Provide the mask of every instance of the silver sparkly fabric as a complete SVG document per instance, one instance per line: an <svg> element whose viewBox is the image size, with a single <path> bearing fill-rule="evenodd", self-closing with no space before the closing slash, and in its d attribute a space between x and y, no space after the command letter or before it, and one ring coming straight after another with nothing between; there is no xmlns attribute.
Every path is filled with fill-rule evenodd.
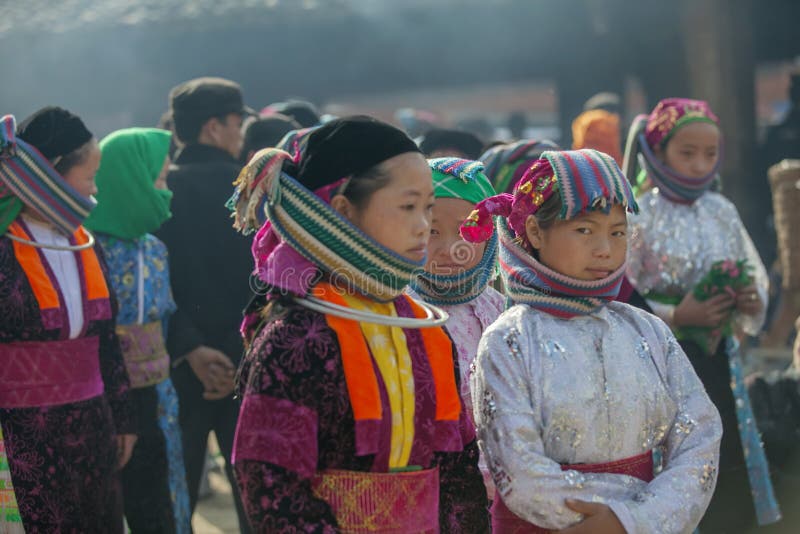
<svg viewBox="0 0 800 534"><path fill-rule="evenodd" d="M756 335L764 322L767 301L768 279L766 270L733 204L719 193L707 192L691 205L678 204L665 199L655 188L638 199L640 214L629 216L631 238L627 274L634 287L645 296L650 292L681 297L688 293L709 271L713 263L722 260L735 260L746 259L754 269L752 274L765 310L755 316L739 316L735 319L747 334ZM659 312L665 306L654 306L655 311L663 317Z"/></svg>
<svg viewBox="0 0 800 534"><path fill-rule="evenodd" d="M629 533L689 533L697 526L713 494L722 428L719 416L689 362L665 324L657 318L629 305L613 302L594 314L564 320L519 304L508 310L486 331L480 342L471 388L479 440L500 494L508 508L520 517L543 528L562 529L578 522L582 517L565 507L566 498L605 503L612 508ZM651 483L622 474L582 474L572 470L562 471L559 464L602 463L638 456L657 447L662 454L663 469Z"/></svg>

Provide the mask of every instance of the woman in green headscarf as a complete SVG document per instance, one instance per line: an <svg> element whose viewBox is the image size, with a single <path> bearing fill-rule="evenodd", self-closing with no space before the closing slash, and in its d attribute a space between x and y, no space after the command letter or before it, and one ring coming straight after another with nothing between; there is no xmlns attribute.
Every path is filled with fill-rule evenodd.
<svg viewBox="0 0 800 534"><path fill-rule="evenodd" d="M164 343L167 320L175 308L171 293L166 246L152 235L171 215L169 206L172 194L166 188L165 176L170 163L168 155L171 134L163 129L131 128L114 132L101 141L102 160L96 177L98 205L84 224L96 233L108 261L111 281L119 301L117 331L125 358L141 432L130 462L122 472L125 513L131 531L190 532L190 518L178 418L177 396L169 378L170 360Z"/></svg>
<svg viewBox="0 0 800 534"><path fill-rule="evenodd" d="M459 227L481 201L497 194L485 173L483 162L449 157L428 160L432 173L435 203L432 209L431 234L425 268L411 281L410 286L418 298L442 308L451 316L445 326L456 347L460 377L460 392L468 417L472 420L473 405L470 390L469 374L483 332L498 318L505 308L505 297L491 286L497 274L497 236L493 234L486 243L475 244L465 241L459 233ZM489 498L494 497L494 485L485 463L482 459L480 465Z"/></svg>

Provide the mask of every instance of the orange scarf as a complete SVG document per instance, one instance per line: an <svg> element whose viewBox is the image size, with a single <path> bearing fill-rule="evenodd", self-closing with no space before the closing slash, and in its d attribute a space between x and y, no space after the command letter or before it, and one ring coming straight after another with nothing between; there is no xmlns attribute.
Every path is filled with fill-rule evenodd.
<svg viewBox="0 0 800 534"><path fill-rule="evenodd" d="M340 346L344 372L355 420L381 420L383 413L383 409L371 354L366 340L357 321L325 314L327 325L336 333ZM461 406L455 379L455 372L451 340L441 327L419 329L433 377L436 402L435 417L437 421L459 421ZM323 282L313 288L310 294L330 303L347 307L346 303L333 286ZM425 317L425 311L406 295L402 295L408 302L417 318Z"/></svg>
<svg viewBox="0 0 800 534"><path fill-rule="evenodd" d="M38 303L41 311L56 310L62 308L59 296L53 281L48 275L43 262L43 257L35 247L24 243L13 241L14 253L27 278ZM109 290L97 256L93 248L87 248L75 253L80 254L80 262L83 267L83 278L85 282L86 293L85 298L90 301L95 300L109 300ZM17 237L30 241L35 241L19 222L15 221L8 227L8 232ZM77 245L82 245L88 242L88 236L80 226L73 235L73 239Z"/></svg>

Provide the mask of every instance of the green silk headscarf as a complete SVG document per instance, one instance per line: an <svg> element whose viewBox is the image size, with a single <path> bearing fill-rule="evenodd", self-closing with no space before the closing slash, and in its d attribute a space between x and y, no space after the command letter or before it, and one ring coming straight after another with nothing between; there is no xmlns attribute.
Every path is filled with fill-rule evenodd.
<svg viewBox="0 0 800 534"><path fill-rule="evenodd" d="M154 186L168 154L171 132L152 128L128 128L111 133L100 142L102 157L100 166L95 178L98 191L96 195L97 205L84 224L88 229L124 239L134 239L155 231L171 217L170 204L172 193L166 190L158 190Z"/></svg>

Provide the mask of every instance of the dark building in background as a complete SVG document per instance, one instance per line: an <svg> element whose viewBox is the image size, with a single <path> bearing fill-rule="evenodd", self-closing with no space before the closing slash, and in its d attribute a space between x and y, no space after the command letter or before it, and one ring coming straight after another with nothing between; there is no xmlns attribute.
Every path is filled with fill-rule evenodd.
<svg viewBox="0 0 800 534"><path fill-rule="evenodd" d="M589 96L603 90L625 95L625 79L634 75L640 82L649 108L660 98L679 95L708 100L721 118L726 141L724 176L726 192L735 202L757 241L761 236L760 206L747 204L749 189L767 184L756 161L754 74L757 62L792 58L800 54L800 41L796 37L796 21L800 19L800 3L793 0L677 0L671 3L658 0L464 0L381 2L366 0L269 0L260 3L225 0L172 0L132 3L122 0L31 0L0 7L0 47L15 51L0 58L4 81L0 88L3 111L22 116L44 104L57 103L78 111L100 134L123 126L155 124L166 107L168 89L180 81L203 75L221 76L239 81L254 108L299 94L321 105L341 95L367 95L435 87L455 88L476 82L517 82L544 79L554 82L564 146L569 145L569 125Z"/></svg>

